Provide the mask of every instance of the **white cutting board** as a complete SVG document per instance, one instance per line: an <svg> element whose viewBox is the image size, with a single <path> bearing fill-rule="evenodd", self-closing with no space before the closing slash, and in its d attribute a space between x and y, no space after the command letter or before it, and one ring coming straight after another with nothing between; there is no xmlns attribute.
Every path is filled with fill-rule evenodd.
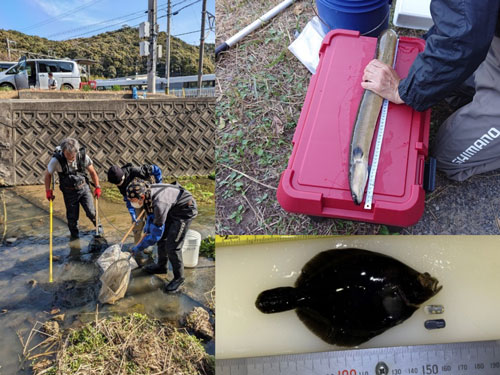
<svg viewBox="0 0 500 375"><path fill-rule="evenodd" d="M303 265L316 254L322 251L335 248L352 247L367 249L390 255L421 272L428 272L438 279L443 289L426 304L440 304L445 306L445 313L441 315L427 315L422 307L401 325L394 327L359 347L363 348L500 339L500 236L350 236L331 239L319 239L217 248L216 273L216 355L217 359L337 350L342 348L329 345L318 338L305 327L293 311L273 314L262 314L254 305L257 295L264 290L281 286L293 286ZM446 328L430 331L424 328L424 320L441 318L446 320Z"/></svg>

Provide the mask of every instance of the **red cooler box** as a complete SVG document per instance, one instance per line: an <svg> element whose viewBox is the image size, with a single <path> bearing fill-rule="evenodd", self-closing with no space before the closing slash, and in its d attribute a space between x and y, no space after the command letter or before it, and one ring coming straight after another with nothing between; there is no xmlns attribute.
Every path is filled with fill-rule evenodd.
<svg viewBox="0 0 500 375"><path fill-rule="evenodd" d="M357 207L352 200L348 181L349 161L349 149L352 131L363 90L360 84L365 66L374 57L377 38L360 36L358 31L333 30L325 37L320 52L320 61L316 74L312 76L304 104L293 140L293 150L287 168L282 174L277 194L278 201L285 210L291 212L399 226L409 226L415 224L423 214L425 194L423 187L424 161L427 156L430 120L430 111L418 112L405 105L389 104L387 120L378 167L371 210L364 210L364 202ZM405 77L414 59L425 47L424 41L416 38L400 37L395 69L401 77ZM375 142L375 133L372 150Z"/></svg>

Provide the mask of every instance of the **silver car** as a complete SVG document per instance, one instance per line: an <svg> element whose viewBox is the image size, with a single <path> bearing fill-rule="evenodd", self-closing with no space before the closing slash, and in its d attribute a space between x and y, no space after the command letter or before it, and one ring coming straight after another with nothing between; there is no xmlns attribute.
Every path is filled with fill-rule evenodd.
<svg viewBox="0 0 500 375"><path fill-rule="evenodd" d="M51 71L57 82L57 89L78 89L80 84L80 72L78 64L74 61L68 60L36 59L27 59L23 57L18 63L5 71L0 72L0 87L9 87L15 90L33 88L44 89L48 89L48 75Z"/></svg>

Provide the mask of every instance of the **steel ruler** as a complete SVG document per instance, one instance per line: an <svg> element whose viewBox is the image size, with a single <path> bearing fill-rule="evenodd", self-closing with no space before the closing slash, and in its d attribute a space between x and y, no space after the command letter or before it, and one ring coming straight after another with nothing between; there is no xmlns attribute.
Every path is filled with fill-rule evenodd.
<svg viewBox="0 0 500 375"><path fill-rule="evenodd" d="M323 238L332 238L336 236L330 235L227 235L225 236L217 235L215 239L216 247L222 247L244 245L257 244L261 244L273 242L294 241L303 240L307 240Z"/></svg>
<svg viewBox="0 0 500 375"><path fill-rule="evenodd" d="M365 349L289 355L220 360L216 360L216 375L338 375L437 375L500 375L500 340L461 343Z"/></svg>
<svg viewBox="0 0 500 375"><path fill-rule="evenodd" d="M389 102L387 99L384 99L381 111L377 135L376 140L375 147L372 159L372 163L370 167L370 172L368 182L366 195L364 209L371 210L372 206L375 182L381 150L385 127L387 118ZM396 60L399 43L399 38L395 48L395 54L393 64L393 69L395 66Z"/></svg>

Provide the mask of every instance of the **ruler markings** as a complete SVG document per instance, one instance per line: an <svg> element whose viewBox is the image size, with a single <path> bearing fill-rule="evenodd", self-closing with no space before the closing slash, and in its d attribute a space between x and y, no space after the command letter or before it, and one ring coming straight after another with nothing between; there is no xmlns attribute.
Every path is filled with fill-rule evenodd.
<svg viewBox="0 0 500 375"><path fill-rule="evenodd" d="M247 370L253 367L252 375L285 374L289 375L294 367L297 374L305 375L312 374L338 374L331 372L334 368L344 362L344 368L335 370L340 373L345 370L349 371L353 370L369 375L373 374L375 366L378 362L385 362L391 372L391 368L396 371L391 373L412 374L423 374L444 373L466 375L498 375L499 371L498 364L500 360L500 341L490 341L455 344L427 345L422 346L381 348L306 354L248 358L248 359L217 360L217 373L226 375L243 375L250 374Z"/></svg>
<svg viewBox="0 0 500 375"><path fill-rule="evenodd" d="M381 148L388 114L389 101L384 98L381 112L375 145L375 147L372 159L372 165L371 163L365 202L364 209L368 210L372 209L373 198L375 181L381 152ZM398 37L395 49L395 54L393 64L393 69L395 67L397 55L399 44L399 39Z"/></svg>

